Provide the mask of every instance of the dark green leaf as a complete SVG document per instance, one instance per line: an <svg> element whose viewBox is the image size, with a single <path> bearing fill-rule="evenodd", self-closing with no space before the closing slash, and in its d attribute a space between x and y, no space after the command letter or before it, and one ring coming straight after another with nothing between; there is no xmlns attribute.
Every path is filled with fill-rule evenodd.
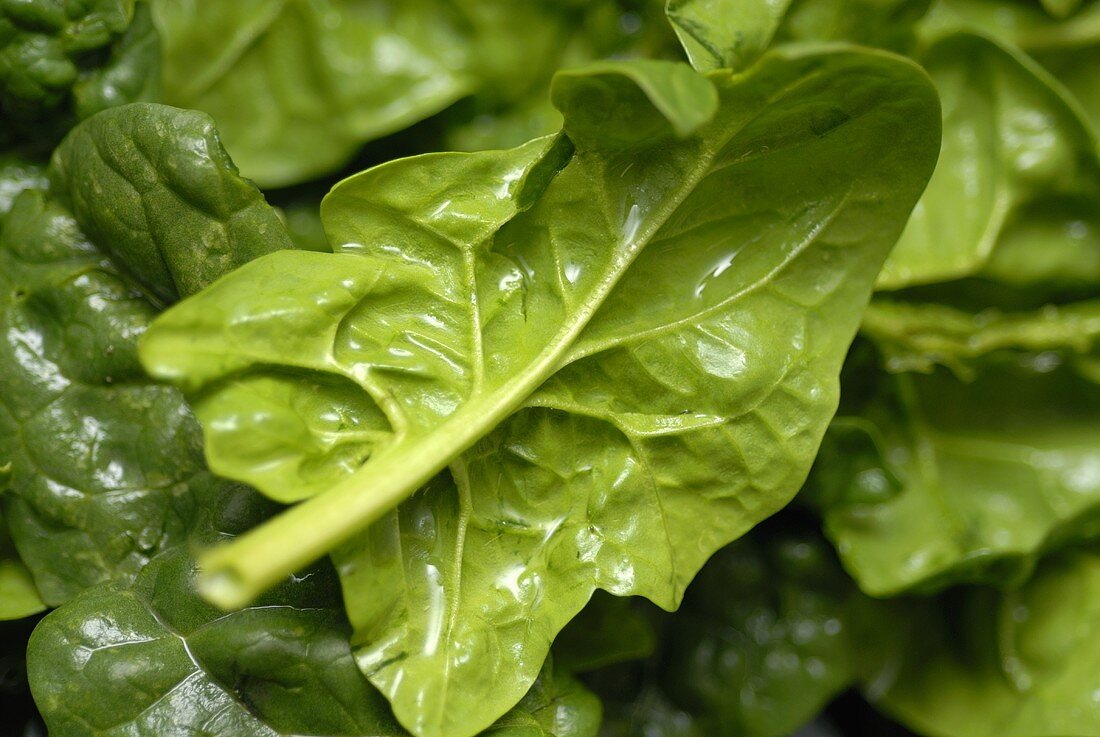
<svg viewBox="0 0 1100 737"><path fill-rule="evenodd" d="M53 155L50 174L53 195L70 208L81 228L117 265L161 300L169 302L201 290L219 276L263 254L293 247L285 227L254 185L241 177L222 147L213 120L205 114L158 105L137 103L103 111L73 129Z"/></svg>

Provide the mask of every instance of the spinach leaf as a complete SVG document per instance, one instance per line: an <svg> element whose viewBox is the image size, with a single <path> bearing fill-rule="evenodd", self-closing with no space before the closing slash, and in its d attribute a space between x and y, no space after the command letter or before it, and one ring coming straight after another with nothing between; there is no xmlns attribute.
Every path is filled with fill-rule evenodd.
<svg viewBox="0 0 1100 737"><path fill-rule="evenodd" d="M792 0L751 0L747 2L732 0L667 0L667 14L693 66L701 71L720 69L744 69L759 57L770 44Z"/></svg>
<svg viewBox="0 0 1100 737"><path fill-rule="evenodd" d="M42 611L45 607L28 571L11 545L4 520L0 516L0 620L20 619Z"/></svg>
<svg viewBox="0 0 1100 737"><path fill-rule="evenodd" d="M93 0L63 3L55 0L28 0L24 2L4 3L0 10L0 106L4 119L0 129L0 138L55 141L74 123L73 96L88 75L96 74L99 53L108 50L125 33L133 17L135 0Z"/></svg>
<svg viewBox="0 0 1100 737"><path fill-rule="evenodd" d="M554 636L599 587L620 595L641 594L671 609L708 555L784 505L800 485L836 401L836 375L877 270L925 182L935 156L940 113L926 78L913 66L888 55L838 50L775 54L743 77L721 72L704 79L682 66L621 64L559 75L553 97L565 116L565 136L504 152L434 155L386 164L340 184L322 206L333 254L285 253L260 258L165 313L145 338L141 359L153 374L186 387L207 430L207 455L215 469L286 501L322 493L204 559L206 594L222 605L241 605L288 571L349 540L336 554L360 665L391 700L400 721L419 735L473 734L509 708L533 680ZM391 509L435 476L435 480L397 510Z"/></svg>
<svg viewBox="0 0 1100 737"><path fill-rule="evenodd" d="M55 151L51 164L51 195L70 209L84 232L136 281L165 303L200 290L219 276L263 254L292 247L285 226L254 185L241 177L221 145L213 119L203 113L179 110L162 105L139 103L106 110L75 128Z"/></svg>
<svg viewBox="0 0 1100 737"><path fill-rule="evenodd" d="M795 516L784 513L721 551L703 568L689 589L681 610L665 618L661 650L629 687L611 670L595 673L589 678L608 705L606 734L615 735L786 737L811 720L828 700L868 675L882 670L890 651L883 647L883 625L889 621L895 605L872 601L844 574L827 542Z"/></svg>
<svg viewBox="0 0 1100 737"><path fill-rule="evenodd" d="M868 688L869 695L887 711L922 734L950 737L1034 737L1038 735L1091 735L1100 731L1100 712L1096 707L1096 686L1100 681L1100 553L1089 549L1069 551L1044 561L1033 578L1017 591L1002 593L987 589L962 589L927 604L912 604L907 635L896 640L902 656L900 666L884 673ZM895 620L900 631L904 619Z"/></svg>
<svg viewBox="0 0 1100 737"><path fill-rule="evenodd" d="M177 284L196 286L215 277L214 265L228 268L246 253L289 243L285 234L257 246L250 232L238 248L235 229L249 222L279 222L255 189L236 177L205 116L161 107L140 105L107 110L78 127L60 148L51 171L52 188L45 192L39 179L17 198L0 227L0 312L5 340L0 343L0 462L13 464L2 501L11 536L47 604L58 605L98 581L132 578L156 553L180 544L194 527L240 493L235 485L212 477L203 463L200 431L178 390L148 381L136 359L136 342L158 311L129 275L141 274L140 284L167 296ZM171 213L194 228L189 236L157 229ZM205 245L214 256L196 267L189 265ZM226 198L209 216L200 208L220 194ZM247 203L241 212L223 209L231 203ZM75 215L59 203L72 198ZM144 157L155 151L156 168ZM158 272L147 266L168 263Z"/></svg>
<svg viewBox="0 0 1100 737"><path fill-rule="evenodd" d="M667 0L667 14L693 65L702 71L726 68L737 70L745 69L758 59L774 42L807 41L845 41L882 47L900 51L910 51L915 41L915 25L932 3L926 0Z"/></svg>
<svg viewBox="0 0 1100 737"><path fill-rule="evenodd" d="M1077 254L1087 251L1097 238L1090 231L1100 199L1100 156L1095 134L1047 73L1024 55L981 37L957 33L933 44L920 58L937 84L944 105L944 143L940 163L900 242L889 258L879 281L880 288L891 289L981 274L1006 239L1019 246L1011 250L1033 261L1045 259L1072 265ZM1048 252L1071 254L1059 260ZM1011 272L1000 266L994 273ZM1019 273L1035 273L1024 267Z"/></svg>
<svg viewBox="0 0 1100 737"><path fill-rule="evenodd" d="M161 555L144 568L131 587L114 582L90 589L46 617L33 634L29 649L29 670L33 693L53 737L85 737L115 735L159 737L171 733L231 734L235 737L298 735L401 737L407 734L395 723L384 698L373 689L357 668L349 648L347 626L339 610L339 601L322 570L287 583L253 607L226 615L202 601L192 590L193 565L180 550ZM599 703L572 679L548 669L524 702L489 732L497 737L594 737L599 721Z"/></svg>
<svg viewBox="0 0 1100 737"><path fill-rule="evenodd" d="M1011 353L987 356L977 367L971 382L964 383L942 368L927 374L880 375L866 397L855 399L840 414L855 413L868 438L858 462L822 453L813 476L838 474L825 482L828 500L823 502L827 535L834 541L846 566L866 593L886 597L910 590L930 591L962 580L1010 587L1026 578L1042 553L1070 542L1100 535L1100 399L1094 385L1043 353L1030 364Z"/></svg>

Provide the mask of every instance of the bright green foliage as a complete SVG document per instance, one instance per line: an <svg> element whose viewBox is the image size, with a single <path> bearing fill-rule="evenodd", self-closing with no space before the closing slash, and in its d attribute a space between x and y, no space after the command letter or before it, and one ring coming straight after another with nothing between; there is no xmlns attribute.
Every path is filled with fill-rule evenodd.
<svg viewBox="0 0 1100 737"><path fill-rule="evenodd" d="M348 633L329 574L322 570L284 585L253 607L225 615L199 598L192 589L193 566L181 551L165 553L146 566L131 587L116 583L90 589L47 618L32 636L29 655L31 684L52 737L161 736L174 733L232 735L236 737L277 737L281 735L324 735L328 737L402 737L408 734L395 723L384 698L373 689L356 666L348 645ZM498 737L594 737L599 720L599 703L571 678L548 670L521 705L487 733ZM105 694L102 689L105 680L113 687Z"/></svg>
<svg viewBox="0 0 1100 737"><path fill-rule="evenodd" d="M926 590L957 581L985 581L1000 585L1018 582L1029 573L1039 555L1052 546L1100 533L1100 391L1068 368L1058 368L1059 358L1038 356L1033 366L1025 368L1019 354L985 359L967 384L941 368L931 373L878 377L863 396L842 409L842 416L854 412L870 440L848 479L829 479L827 485L843 491L829 494L824 513L827 531L836 543L846 566L867 593L883 597L916 588ZM822 473L839 473L832 459L841 457L834 448L821 459Z"/></svg>
<svg viewBox="0 0 1100 737"><path fill-rule="evenodd" d="M1066 552L1045 561L1022 589L1004 594L985 589L963 589L940 598L932 605L912 604L909 631L903 632L898 619L901 666L877 679L870 695L884 707L920 733L934 737L1089 737L1100 733L1100 711L1097 707L1097 686L1100 682L1100 553L1086 549Z"/></svg>
<svg viewBox="0 0 1100 737"><path fill-rule="evenodd" d="M933 45L921 56L941 95L944 112L944 142L939 166L902 238L879 279L879 287L891 289L985 273L986 266L1006 241L1018 251L1026 248L1030 258L1047 258L1065 269L1073 273L1076 254L1092 250L1091 268L1096 269L1097 213L1100 208L1100 156L1095 133L1039 67L1020 54L978 36L954 35ZM1033 272L1028 269L1015 269L1015 280ZM1051 253L1070 253L1061 259Z"/></svg>
<svg viewBox="0 0 1100 737"><path fill-rule="evenodd" d="M136 360L136 344L157 311L128 275L139 270L145 286L167 296L178 282L187 291L217 276L216 267L229 268L236 258L289 243L284 232L269 243L256 245L257 232L250 230L237 240L233 223L279 223L256 190L239 178L220 149L205 116L140 105L109 110L80 125L62 145L51 169L52 189L43 192L41 178L22 169L11 187L35 186L19 196L0 227L0 311L5 339L0 345L0 462L12 464L3 506L12 537L47 603L59 605L87 586L109 579L130 580L156 553L179 544L193 526L232 491L232 485L212 478L202 462L201 436L188 408L177 390L148 382ZM195 228L185 233L167 230L183 221ZM170 174L156 174L145 152ZM73 198L73 213L62 206L67 194ZM234 202L247 204L238 214L229 209ZM194 261L207 246L212 257ZM158 274L148 264L168 264Z"/></svg>
<svg viewBox="0 0 1100 737"><path fill-rule="evenodd" d="M792 0L751 0L747 2L734 0L668 0L667 13L693 65L701 71L720 69L743 69L762 54L769 45Z"/></svg>
<svg viewBox="0 0 1100 737"><path fill-rule="evenodd" d="M0 516L0 620L18 619L42 611L45 607L31 577L30 573L22 563L9 540L3 518Z"/></svg>
<svg viewBox="0 0 1100 737"><path fill-rule="evenodd" d="M559 76L552 95L565 116L565 138L479 155L440 154L390 163L341 183L322 206L333 255L286 252L257 260L164 314L145 341L142 359L152 372L193 391L214 468L286 501L329 490L207 559L209 594L219 602L238 605L277 578L380 520L337 554L360 665L393 702L398 718L419 735L471 735L508 708L535 677L553 637L597 589L646 596L671 609L707 556L783 505L799 487L836 400L836 376L875 274L925 181L936 152L939 110L922 73L893 57L837 50L773 56L744 78L720 72L704 80L678 65L605 67ZM710 122L695 118L716 92L720 105ZM448 470L398 510L387 512L446 466ZM256 434L257 422L287 430ZM328 412L336 398L347 413Z"/></svg>

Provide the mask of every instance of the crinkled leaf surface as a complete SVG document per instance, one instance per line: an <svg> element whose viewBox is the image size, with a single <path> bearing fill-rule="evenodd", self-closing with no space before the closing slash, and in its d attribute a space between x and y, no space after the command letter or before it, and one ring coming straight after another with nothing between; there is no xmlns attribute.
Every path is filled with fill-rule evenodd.
<svg viewBox="0 0 1100 737"><path fill-rule="evenodd" d="M9 2L0 7L0 106L4 119L0 127L0 138L14 135L20 138L41 139L56 141L72 123L72 93L87 74L95 74L97 57L125 33L134 14L135 0L86 0L82 2L59 2L55 0L28 0L23 2Z"/></svg>
<svg viewBox="0 0 1100 737"><path fill-rule="evenodd" d="M1015 585L1029 573L1039 556L1052 547L1100 535L1100 395L1095 386L1057 362L1021 361L1019 355L987 356L967 383L940 367L931 373L880 377L861 407L852 407L871 442L863 447L863 464L829 452L820 455L814 476L833 473L838 462L852 475L846 482L829 482L837 489L824 504L825 526L846 566L866 593L884 597L911 590L925 591L962 581Z"/></svg>
<svg viewBox="0 0 1100 737"><path fill-rule="evenodd" d="M1083 737L1100 733L1100 712L1097 708L1097 685L1100 681L1100 555L1092 549L1064 553L1044 561L1034 576L1018 591L1000 593L986 589L962 589L911 611L910 638L898 640L903 662L869 686L869 696L886 710L918 732L937 737Z"/></svg>
<svg viewBox="0 0 1100 737"><path fill-rule="evenodd" d="M469 735L502 714L532 682L554 636L597 589L646 596L671 609L708 555L786 503L800 485L836 401L837 373L877 270L924 184L937 150L939 111L928 81L913 65L886 55L839 50L777 54L743 77L720 72L706 80L672 64L659 70L668 78L639 85L642 69L559 76L554 96L565 117L565 137L504 152L434 155L386 164L343 183L325 202L323 215L336 255L285 253L259 259L166 313L144 340L143 361L153 373L186 386L208 431L208 455L218 472L249 480L274 497L292 500L334 487L206 559L211 597L237 604L286 570L347 539L446 466L448 471L337 553L360 665L391 700L399 719L419 735ZM713 119L682 138L673 126L715 93L721 102Z"/></svg>
<svg viewBox="0 0 1100 737"><path fill-rule="evenodd" d="M137 361L136 344L157 311L128 275L141 272L144 285L166 292L173 287L170 273L144 271L141 259L174 261L181 249L193 258L208 244L215 254L187 278L212 279L217 263L227 268L252 242L237 251L232 224L207 216L197 220L215 235L202 242L203 228L190 231L196 242L141 229L164 214L148 214L153 202L184 217L192 211L179 204L189 191L207 183L231 197L243 186L209 132L209 118L166 108L139 107L110 110L81 125L61 149L52 172L53 190L35 188L20 195L0 228L0 314L5 338L0 344L0 462L13 464L3 508L13 539L47 603L57 606L87 586L109 579L130 579L156 553L180 543L201 516L232 498L234 485L212 478L203 463L201 433L178 390L148 381ZM146 167L143 151L153 151L170 173L163 178ZM77 194L76 217L58 202L57 190ZM134 177L127 180L97 156L110 140L110 162ZM261 196L252 188L246 218L263 204ZM119 121L134 125L135 140L123 139ZM87 234L104 233L109 249ZM122 258L123 271L107 258L108 253ZM87 173L98 166L111 172L100 177Z"/></svg>
<svg viewBox="0 0 1100 737"><path fill-rule="evenodd" d="M209 734L254 737L313 735L328 737L403 737L408 734L395 723L385 698L374 689L357 668L348 644L348 631L335 594L322 570L287 583L250 608L224 615L199 598L193 591L193 566L181 550L160 555L145 568L131 587L116 583L90 589L47 617L35 631L29 647L30 677L36 700L53 737L163 737L168 734ZM487 732L497 737L595 737L601 715L598 701L572 678L548 668L519 707Z"/></svg>
<svg viewBox="0 0 1100 737"><path fill-rule="evenodd" d="M50 173L53 195L70 208L85 233L131 277L165 303L198 291L217 277L261 255L293 246L282 222L253 183L243 179L221 145L212 117L157 104L137 103L102 111L74 129L54 152Z"/></svg>
<svg viewBox="0 0 1100 737"><path fill-rule="evenodd" d="M1004 240L1013 238L1012 229L1021 227L1029 237L1042 232L1043 248L1082 250L1078 243L1095 243L1096 210L1100 201L1100 161L1095 134L1043 70L1022 55L978 36L956 34L936 43L921 56L940 93L944 111L944 142L940 163L897 248L893 251L879 280L880 287L889 289L979 274Z"/></svg>

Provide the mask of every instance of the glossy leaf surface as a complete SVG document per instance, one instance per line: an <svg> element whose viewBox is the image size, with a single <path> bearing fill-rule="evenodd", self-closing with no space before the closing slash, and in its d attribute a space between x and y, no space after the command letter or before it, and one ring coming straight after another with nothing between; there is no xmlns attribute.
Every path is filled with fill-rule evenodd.
<svg viewBox="0 0 1100 737"><path fill-rule="evenodd" d="M402 737L408 734L395 723L384 698L373 689L356 666L347 642L347 625L322 571L296 580L269 594L258 606L225 615L204 602L193 591L193 567L181 550L158 557L143 570L132 587L112 583L90 589L47 617L33 634L29 650L30 678L37 702L53 737L101 737L119 735L158 737L176 733L268 737L317 734L327 737ZM567 675L548 671L520 706L487 733L500 737L594 737L599 721L599 703ZM105 681L112 685L108 693L101 691Z"/></svg>
<svg viewBox="0 0 1100 737"><path fill-rule="evenodd" d="M227 255L183 271L192 284L213 277L216 264L226 267L247 250L248 239L238 251L232 226L202 218L190 238L149 230L142 203L148 203L152 223L169 212L190 211L178 195L210 185L209 196L233 195L243 184L216 144L205 117L161 107L138 106L107 111L79 127L61 149L52 171L53 189L45 193L40 179L19 196L0 227L0 313L6 338L0 345L0 462L13 464L3 507L13 540L48 605L59 605L86 587L105 580L129 580L158 552L180 544L194 527L233 497L235 485L212 478L202 459L202 435L179 391L149 381L136 361L137 342L157 311L129 276L145 259L159 263L179 256L196 257L204 244ZM252 187L242 218L251 218L264 201ZM148 167L142 151L150 151L171 173L165 178ZM77 218L58 202L58 190L75 195ZM173 284L146 270L146 284L167 291ZM174 180L193 187L172 189L161 183ZM122 271L107 258L107 253L123 258ZM203 244L201 224L214 233ZM136 132L132 141L123 136L129 125ZM132 175L127 180L107 162ZM137 188L145 199L129 196Z"/></svg>
<svg viewBox="0 0 1100 737"><path fill-rule="evenodd" d="M940 163L899 244L889 258L878 285L890 289L981 274L1003 241L1014 238L1015 227L1032 238L1041 233L1045 248L1073 248L1076 242L1093 243L1096 207L1100 201L1100 160L1094 132L1038 66L1022 55L980 37L960 34L936 43L921 56L938 88L944 107L944 142Z"/></svg>
<svg viewBox="0 0 1100 737"><path fill-rule="evenodd" d="M799 486L836 400L836 375L875 273L922 187L936 150L939 110L921 72L893 57L838 51L774 56L745 78L718 73L707 82L674 65L562 75L553 96L565 117L565 139L479 155L435 155L386 164L338 186L323 207L334 255L290 253L259 259L165 314L144 342L143 361L156 375L179 382L194 393L215 468L286 500L334 487L207 559L211 597L237 604L276 574L320 554L383 513L382 521L337 554L361 666L392 700L399 719L419 735L470 734L501 714L534 678L553 637L599 587L673 607L707 556L783 505ZM703 104L712 83L721 102L713 119L681 139L676 127ZM249 431L264 413L290 420L296 428L269 438ZM330 395L358 408L346 419L325 413ZM450 469L396 511L384 513L448 464ZM283 459L292 473L264 478L274 459Z"/></svg>

